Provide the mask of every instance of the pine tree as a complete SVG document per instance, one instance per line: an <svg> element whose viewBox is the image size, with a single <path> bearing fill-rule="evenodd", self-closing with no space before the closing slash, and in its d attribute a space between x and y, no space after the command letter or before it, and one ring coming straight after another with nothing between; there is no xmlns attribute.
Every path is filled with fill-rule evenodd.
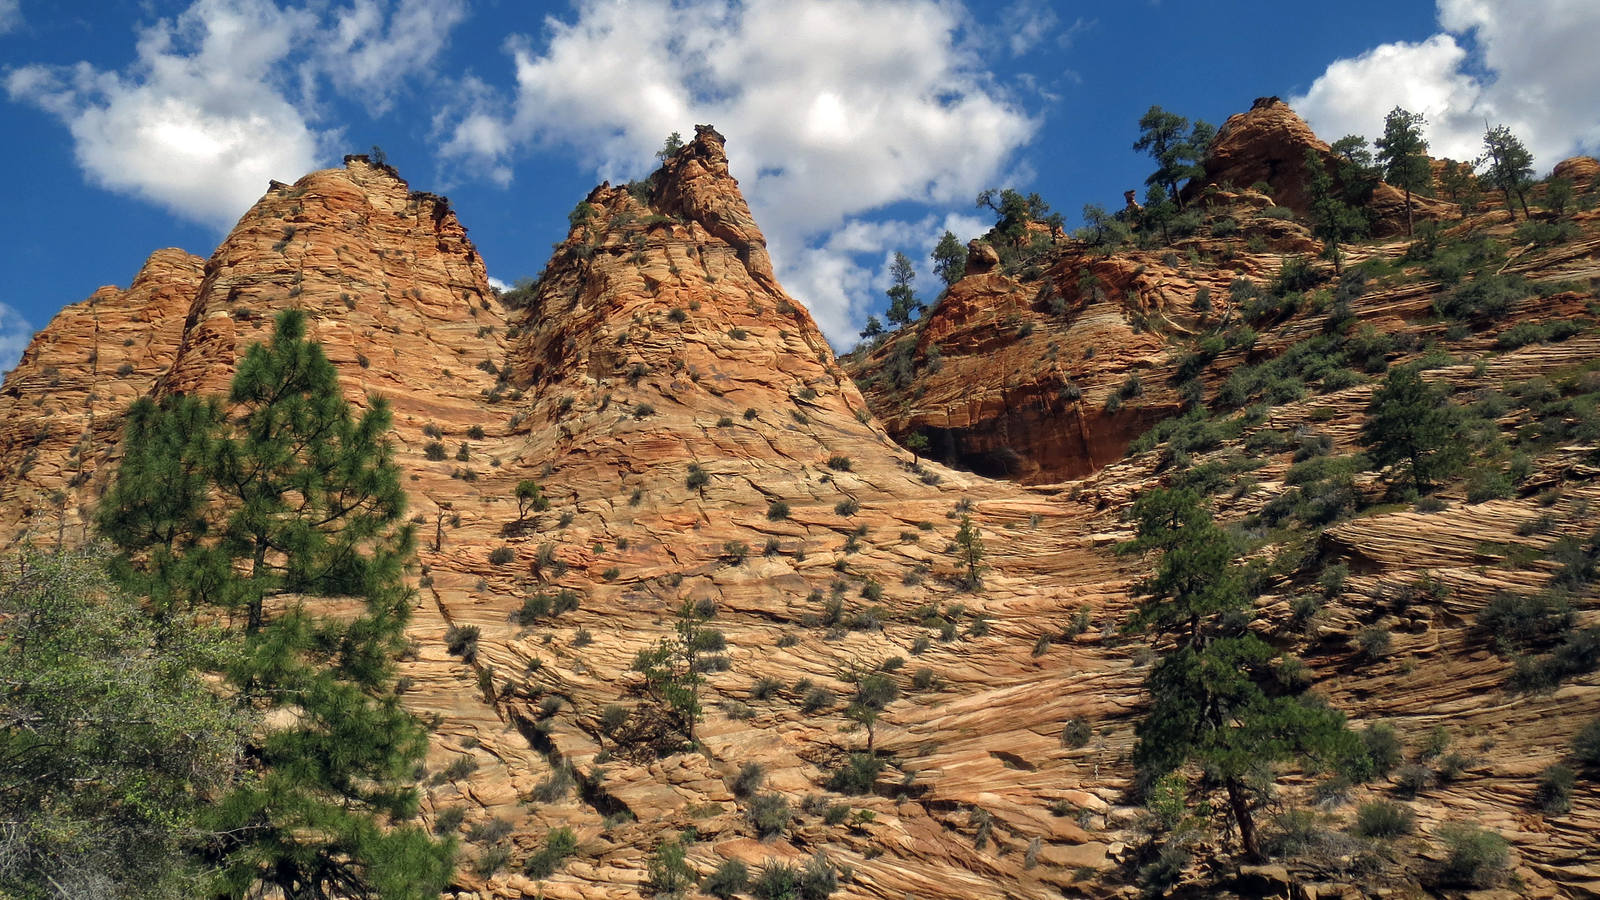
<svg viewBox="0 0 1600 900"><path fill-rule="evenodd" d="M1391 369L1384 382L1374 393L1368 407L1368 419L1362 426L1361 439L1378 467L1395 466L1409 476L1417 493L1426 493L1435 481L1456 472L1465 461L1466 446L1461 437L1460 416L1441 390L1423 381L1415 366L1398 366Z"/></svg>
<svg viewBox="0 0 1600 900"><path fill-rule="evenodd" d="M529 512L542 512L549 508L549 500L543 494L540 486L534 479L525 479L518 482L515 488L515 494L518 504L518 513L519 521L526 518Z"/></svg>
<svg viewBox="0 0 1600 900"><path fill-rule="evenodd" d="M1255 782L1276 764L1298 758L1333 764L1344 772L1364 774L1358 740L1346 727L1344 716L1313 696L1282 691L1274 672L1284 657L1247 628L1254 611L1229 535L1216 525L1193 490L1155 489L1140 496L1133 511L1139 524L1137 537L1118 552L1160 552L1153 574L1140 586L1145 596L1130 621L1130 628L1150 634L1160 656L1145 679L1151 708L1136 729L1134 760L1140 782L1150 787L1189 763L1205 773L1196 787L1201 792L1221 790L1247 856L1260 856L1253 807Z"/></svg>
<svg viewBox="0 0 1600 900"><path fill-rule="evenodd" d="M232 381L226 419L215 402L178 400L135 406L125 442L127 459L103 509L101 528L124 551L117 570L175 610L224 611L240 629L244 651L226 673L238 703L258 711L291 710L290 722L256 734L251 753L260 768L238 784L210 811L208 824L220 837L206 850L229 896L242 896L266 884L292 898L331 895L434 896L449 879L453 849L413 823L418 803L411 775L426 749L426 733L399 705L394 689L394 660L402 649L411 596L401 580L414 540L403 520L405 497L387 439L390 417L386 402L373 396L364 415L354 419L320 345L305 339L304 314L293 310L279 314L271 344L251 346ZM313 597L351 597L362 602L358 614L320 615ZM176 464L160 462L162 450L176 447ZM185 422L195 430L183 440Z"/></svg>
<svg viewBox="0 0 1600 900"><path fill-rule="evenodd" d="M964 513L954 541L957 557L964 571L964 585L970 590L977 590L981 585L981 563L985 555L985 550L980 531L973 523L970 515Z"/></svg>
<svg viewBox="0 0 1600 900"><path fill-rule="evenodd" d="M952 286L964 276L967 253L966 249L952 232L946 230L930 255L934 262L934 271L947 287Z"/></svg>
<svg viewBox="0 0 1600 900"><path fill-rule="evenodd" d="M1503 191L1507 208L1514 221L1516 212L1511 203L1512 194L1516 193L1526 219L1529 215L1525 194L1532 184L1533 170L1533 156L1523 143L1503 124L1487 128L1484 138L1485 155L1479 161L1479 165L1488 165L1486 177L1490 183Z"/></svg>
<svg viewBox="0 0 1600 900"><path fill-rule="evenodd" d="M930 443L925 433L918 431L908 435L902 443L905 448L914 453L913 466L917 465L920 461L920 457L928 452Z"/></svg>
<svg viewBox="0 0 1600 900"><path fill-rule="evenodd" d="M1432 169L1427 155L1428 143L1422 135L1422 128L1426 120L1420 113L1412 113L1397 106L1386 117L1384 135L1376 141L1379 160L1383 168L1384 178L1389 184L1405 189L1408 236L1414 236L1412 193L1427 191L1432 181Z"/></svg>
<svg viewBox="0 0 1600 900"><path fill-rule="evenodd" d="M699 652L704 644L705 624L710 618L710 611L691 600L685 600L678 610L673 637L660 639L654 647L640 650L636 655L632 668L644 676L647 689L660 705L674 728L684 733L691 744L695 742L695 729L702 712L699 696L699 687L703 680L698 663Z"/></svg>
<svg viewBox="0 0 1600 900"><path fill-rule="evenodd" d="M1202 120L1196 120L1191 127L1188 119L1153 105L1139 120L1140 136L1133 146L1134 150L1148 153L1157 162L1157 169L1146 180L1146 185L1159 185L1165 189L1171 201L1181 210L1184 206L1179 189L1184 181L1204 175L1203 158L1215 132L1215 128Z"/></svg>
<svg viewBox="0 0 1600 900"><path fill-rule="evenodd" d="M886 293L891 301L885 316L893 325L904 326L915 320L923 308L916 298L912 285L915 275L911 262L903 253L895 252L890 271L892 284Z"/></svg>
<svg viewBox="0 0 1600 900"><path fill-rule="evenodd" d="M860 336L864 339L871 340L878 338L884 334L884 329L882 324L875 314L869 314L868 318L864 327L860 332Z"/></svg>
<svg viewBox="0 0 1600 900"><path fill-rule="evenodd" d="M1313 234L1325 242L1327 255L1334 263L1336 272L1342 271L1342 256L1339 245L1364 232L1368 222L1361 209L1347 202L1324 165L1321 155L1314 149L1307 149L1304 158L1308 192L1310 196Z"/></svg>

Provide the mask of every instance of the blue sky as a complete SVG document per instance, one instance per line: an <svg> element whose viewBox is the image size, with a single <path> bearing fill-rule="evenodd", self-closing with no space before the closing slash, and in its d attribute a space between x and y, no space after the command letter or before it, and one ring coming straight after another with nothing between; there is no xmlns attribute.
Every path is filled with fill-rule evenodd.
<svg viewBox="0 0 1600 900"><path fill-rule="evenodd" d="M837 347L847 348L868 313L882 308L888 256L900 249L924 266L918 287L934 294L925 254L946 226L967 239L986 225L971 199L989 185L1036 191L1073 222L1086 202L1116 207L1125 188L1141 188L1150 164L1131 150L1138 118L1152 103L1218 124L1263 94L1289 98L1326 139L1354 131L1374 137L1392 105L1425 112L1436 155L1472 156L1484 117L1512 125L1537 152L1540 168L1600 144L1599 4L1589 0L1349 0L1336 4L1176 0L1106 3L1031 0L994 4L948 0L645 0L543 4L490 0L192 0L188 2L0 0L0 122L9 138L0 148L12 202L0 228L7 277L0 284L0 370L11 366L32 330L103 283L126 285L151 250L176 245L204 257L264 189L378 144L414 187L448 194L498 280L535 275L565 230L566 214L597 180L643 175L664 135L709 120L727 136L730 160L769 239L785 287L808 305Z"/></svg>

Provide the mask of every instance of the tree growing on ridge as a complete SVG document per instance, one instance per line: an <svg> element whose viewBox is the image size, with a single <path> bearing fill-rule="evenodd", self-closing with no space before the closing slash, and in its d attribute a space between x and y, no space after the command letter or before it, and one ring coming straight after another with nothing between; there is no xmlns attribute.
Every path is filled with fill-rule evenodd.
<svg viewBox="0 0 1600 900"><path fill-rule="evenodd" d="M934 262L934 271L947 287L952 286L964 276L967 253L966 249L952 232L946 230L930 255Z"/></svg>
<svg viewBox="0 0 1600 900"><path fill-rule="evenodd" d="M1526 196L1527 189L1532 185L1533 167L1533 156L1523 143L1503 124L1486 128L1484 139L1485 154L1479 161L1479 165L1487 165L1485 176L1489 183L1503 191L1508 212L1515 221L1515 210L1512 204L1512 194L1516 195L1523 210L1525 218L1529 217Z"/></svg>
<svg viewBox="0 0 1600 900"><path fill-rule="evenodd" d="M912 285L915 275L911 262L903 253L895 252L890 269L892 283L887 292L890 302L886 315L889 322L898 326L904 326L915 320L925 308L916 298Z"/></svg>
<svg viewBox="0 0 1600 900"><path fill-rule="evenodd" d="M1312 695L1283 690L1276 674L1285 657L1247 628L1254 611L1231 538L1212 519L1193 490L1157 489L1143 493L1133 507L1138 526L1136 539L1118 548L1120 553L1159 551L1153 574L1139 586L1144 596L1129 623L1130 629L1150 634L1160 656L1145 679L1151 707L1138 726L1134 760L1140 784L1151 787L1189 763L1203 771L1194 789L1202 793L1221 791L1247 857L1260 856L1254 812L1258 776L1269 774L1271 765L1305 758L1356 774L1365 774L1358 739L1346 728L1344 716Z"/></svg>
<svg viewBox="0 0 1600 900"><path fill-rule="evenodd" d="M955 537L954 545L957 558L963 570L963 584L969 590L978 590L981 586L982 560L986 554L980 530L972 521L970 514L963 514L960 526Z"/></svg>
<svg viewBox="0 0 1600 900"><path fill-rule="evenodd" d="M647 689L657 702L673 728L683 733L692 745L695 741L695 727L702 711L699 699L699 687L703 680L698 663L698 656L704 644L705 625L712 611L686 598L679 607L672 637L661 638L654 647L639 650L631 667L644 676Z"/></svg>
<svg viewBox="0 0 1600 900"><path fill-rule="evenodd" d="M240 363L230 390L226 416L220 403L189 398L138 401L130 412L124 461L102 508L100 530L123 551L117 570L133 589L146 588L166 615L225 613L242 642L242 652L225 673L237 703L285 722L252 735L249 755L259 766L210 808L205 824L219 837L204 851L227 896L243 896L266 885L290 897L338 895L435 896L449 879L454 848L411 823L419 804L411 775L426 749L424 729L397 703L394 672L412 599L401 578L412 551L412 532L402 521L406 500L386 436L391 418L383 398L371 397L366 414L354 419L319 343L307 340L301 311L280 313L270 345L254 344ZM317 612L318 597L353 597L358 607L336 615Z"/></svg>
<svg viewBox="0 0 1600 900"><path fill-rule="evenodd" d="M1339 245L1363 233L1367 227L1367 219L1362 209L1347 202L1324 165L1321 155L1314 149L1307 148L1304 159L1313 235L1325 242L1327 255L1334 264L1336 272L1342 272L1342 257Z"/></svg>
<svg viewBox="0 0 1600 900"><path fill-rule="evenodd" d="M1187 118L1153 105L1139 121L1140 136L1133 146L1134 150L1147 153L1156 161L1157 169L1147 177L1146 184L1162 186L1180 211L1184 206L1180 191L1183 182L1204 175L1203 159L1206 151L1216 132L1215 128L1203 120L1196 120L1192 126Z"/></svg>
<svg viewBox="0 0 1600 900"><path fill-rule="evenodd" d="M1420 113L1412 113L1398 106L1386 115L1384 135L1375 142L1385 181L1406 191L1407 236L1414 236L1412 192L1426 192L1432 183L1432 169L1427 155L1428 143L1421 133L1426 120Z"/></svg>

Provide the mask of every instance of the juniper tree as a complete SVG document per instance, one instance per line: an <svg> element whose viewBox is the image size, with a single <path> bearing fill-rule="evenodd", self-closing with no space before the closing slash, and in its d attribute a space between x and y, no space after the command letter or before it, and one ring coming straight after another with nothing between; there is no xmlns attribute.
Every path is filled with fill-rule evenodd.
<svg viewBox="0 0 1600 900"><path fill-rule="evenodd" d="M534 479L525 479L518 482L514 491L518 506L518 521L525 519L529 512L537 511L542 512L549 508L549 499L545 497L539 484Z"/></svg>
<svg viewBox="0 0 1600 900"><path fill-rule="evenodd" d="M963 277L965 273L967 250L953 233L947 230L943 234L930 255L934 262L934 271L947 287L953 285Z"/></svg>
<svg viewBox="0 0 1600 900"><path fill-rule="evenodd" d="M691 744L695 741L695 727L702 711L699 699L699 687L703 680L698 663L698 656L703 643L704 625L710 619L709 611L690 600L685 600L678 610L673 636L660 639L655 646L641 650L636 655L631 668L644 676L647 689L658 703L673 727L684 733Z"/></svg>
<svg viewBox="0 0 1600 900"><path fill-rule="evenodd" d="M225 671L235 702L283 722L253 736L250 754L260 768L217 801L206 822L220 837L205 850L226 894L239 897L268 886L290 897L373 894L417 898L436 895L449 878L453 845L436 841L412 821L419 806L411 775L427 748L425 731L399 704L394 689L394 661L405 645L403 630L412 599L402 580L414 539L403 519L406 500L389 443L390 412L382 398L373 396L364 415L354 418L320 345L306 339L304 314L292 309L278 315L270 345L252 345L237 368L222 416L219 402L183 399L137 404L129 417L125 461L103 506L101 530L123 550L117 569L134 589L145 587L171 613L224 614L242 639L242 655ZM356 599L356 610L322 613L320 598Z"/></svg>
<svg viewBox="0 0 1600 900"><path fill-rule="evenodd" d="M1427 154L1428 143L1421 133L1426 120L1420 113L1412 113L1397 106L1386 115L1384 135L1375 142L1385 181L1406 191L1407 235L1414 236L1412 193L1427 191L1432 182L1432 168Z"/></svg>
<svg viewBox="0 0 1600 900"><path fill-rule="evenodd" d="M926 454L930 446L930 442L925 433L920 431L909 434L901 444L913 453L913 466L917 465L920 461L920 457Z"/></svg>
<svg viewBox="0 0 1600 900"><path fill-rule="evenodd" d="M1460 417L1455 407L1450 404L1443 390L1424 382L1416 366L1396 366L1390 370L1383 383L1373 394L1367 410L1368 417L1362 427L1360 439L1377 467L1395 466L1396 472L1410 478L1417 493L1427 493L1434 481L1457 471L1465 461L1466 446L1462 439Z"/></svg>
<svg viewBox="0 0 1600 900"><path fill-rule="evenodd" d="M1247 856L1260 856L1253 809L1254 785L1276 765L1301 758L1335 765L1345 771L1360 771L1359 740L1347 729L1344 716L1313 695L1284 690L1275 673L1285 657L1247 628L1254 612L1231 538L1212 519L1192 489L1157 489L1145 492L1136 503L1137 537L1118 552L1159 552L1153 574L1140 585L1143 596L1129 623L1129 629L1149 634L1159 655L1144 682L1151 699L1148 713L1136 728L1135 766L1141 784L1149 786L1191 763L1203 772L1195 788L1202 793L1221 791Z"/></svg>
<svg viewBox="0 0 1600 900"><path fill-rule="evenodd" d="M1533 168L1533 156L1523 143L1504 124L1486 128L1484 139L1485 154L1479 161L1479 165L1487 165L1485 176L1489 183L1502 190L1508 211L1514 221L1516 212L1512 205L1512 194L1516 194L1526 219L1529 215L1525 194L1532 184Z"/></svg>
<svg viewBox="0 0 1600 900"><path fill-rule="evenodd" d="M860 335L863 339L870 340L876 339L884 334L884 329L879 319L873 313L869 315L864 328L860 331Z"/></svg>

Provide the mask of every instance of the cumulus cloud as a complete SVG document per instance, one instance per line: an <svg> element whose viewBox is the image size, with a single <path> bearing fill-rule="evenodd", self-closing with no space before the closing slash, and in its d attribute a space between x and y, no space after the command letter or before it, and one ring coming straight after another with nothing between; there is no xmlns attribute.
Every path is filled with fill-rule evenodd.
<svg viewBox="0 0 1600 900"><path fill-rule="evenodd" d="M1328 140L1351 132L1376 138L1387 112L1397 105L1426 116L1432 154L1466 160L1480 155L1484 123L1506 124L1524 140L1544 170L1571 154L1600 149L1600 55L1593 52L1592 36L1600 31L1600 5L1588 0L1533 0L1515 5L1481 0L1437 0L1440 32L1419 43L1399 42L1380 45L1354 58L1334 61L1303 95L1290 102Z"/></svg>
<svg viewBox="0 0 1600 900"><path fill-rule="evenodd" d="M15 367L33 334L33 328L15 309L0 301L0 373L7 372Z"/></svg>
<svg viewBox="0 0 1600 900"><path fill-rule="evenodd" d="M997 178L1013 151L1030 140L1038 124L1005 95L965 41L963 8L934 0L811 0L781 3L768 0L645 0L625 4L583 0L572 20L546 19L543 42L514 36L507 47L515 66L516 92L511 98L483 92L447 118L444 153L503 183L509 180L516 156L531 146L565 146L593 158L596 176L616 180L645 172L664 135L697 122L714 124L727 136L735 170L765 232L784 283L809 305L835 342L852 337L863 297L858 245L834 233L862 214L900 203L943 204L966 201Z"/></svg>
<svg viewBox="0 0 1600 900"><path fill-rule="evenodd" d="M380 108L388 102L400 80L430 62L449 27L465 15L460 0L402 0L394 11L367 0L329 12L322 6L282 7L268 0L198 0L176 17L159 21L138 33L135 61L123 71L104 71L84 61L74 66L28 65L9 71L4 83L11 100L33 104L61 119L73 135L76 160L92 183L154 202L181 216L226 229L264 192L270 179L292 181L330 156L339 132L314 125L314 94L320 81L331 77L340 91L363 91ZM420 35L423 23L442 28L440 36ZM319 37L332 31L332 42Z"/></svg>

